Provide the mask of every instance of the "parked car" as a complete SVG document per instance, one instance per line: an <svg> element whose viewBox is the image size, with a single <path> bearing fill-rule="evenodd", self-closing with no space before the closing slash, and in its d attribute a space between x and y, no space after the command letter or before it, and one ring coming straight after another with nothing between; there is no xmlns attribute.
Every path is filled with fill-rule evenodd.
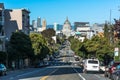
<svg viewBox="0 0 120 80"><path fill-rule="evenodd" d="M2 75L6 75L7 73L7 69L4 64L0 64L0 74Z"/></svg>
<svg viewBox="0 0 120 80"><path fill-rule="evenodd" d="M99 64L99 60L97 59L87 59L84 61L83 72L87 73L85 72L89 71L93 71L98 72L100 71Z"/></svg>
<svg viewBox="0 0 120 80"><path fill-rule="evenodd" d="M114 73L116 69L116 66L120 64L120 62L117 62L111 61L108 66L106 66L104 75L106 76L104 77L107 77L111 79L112 79L112 73Z"/></svg>

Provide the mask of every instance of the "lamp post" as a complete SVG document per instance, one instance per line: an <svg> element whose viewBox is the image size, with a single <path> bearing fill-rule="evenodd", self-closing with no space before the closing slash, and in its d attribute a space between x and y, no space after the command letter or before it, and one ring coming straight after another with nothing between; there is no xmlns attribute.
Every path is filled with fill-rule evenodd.
<svg viewBox="0 0 120 80"><path fill-rule="evenodd" d="M8 69L8 38L6 38L5 41L5 45L6 57L6 66Z"/></svg>

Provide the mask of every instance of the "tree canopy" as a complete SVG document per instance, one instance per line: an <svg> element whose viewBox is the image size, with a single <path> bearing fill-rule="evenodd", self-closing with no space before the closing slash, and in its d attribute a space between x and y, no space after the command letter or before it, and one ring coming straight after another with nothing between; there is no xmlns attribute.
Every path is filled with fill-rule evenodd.
<svg viewBox="0 0 120 80"><path fill-rule="evenodd" d="M49 48L48 48L46 39L40 34L36 33L31 33L30 36L32 44L32 48L34 49L34 53L39 59L43 59L48 53L49 55Z"/></svg>
<svg viewBox="0 0 120 80"><path fill-rule="evenodd" d="M23 58L31 58L33 55L33 51L31 41L28 35L27 35L22 32L13 32L13 33L10 39L9 50L7 50L11 53L9 54L14 54L10 57L14 56L13 57L14 60L14 57Z"/></svg>

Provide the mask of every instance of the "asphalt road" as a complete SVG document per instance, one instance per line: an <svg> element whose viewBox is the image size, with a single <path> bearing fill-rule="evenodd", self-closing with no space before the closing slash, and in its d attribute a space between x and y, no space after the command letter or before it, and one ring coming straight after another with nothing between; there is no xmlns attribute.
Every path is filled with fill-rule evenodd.
<svg viewBox="0 0 120 80"><path fill-rule="evenodd" d="M80 67L76 66L64 66L60 67L52 74L48 76L46 80L109 80L109 79L104 77L103 74L99 73L90 72L86 74L82 72L82 69Z"/></svg>
<svg viewBox="0 0 120 80"><path fill-rule="evenodd" d="M110 80L106 78L102 75L104 74L96 73L98 74L91 72L86 74L82 72L82 69L80 67L72 65L64 65L60 66L51 66L43 68L32 68L20 70L14 71L9 72L7 75L8 76L0 76L0 80Z"/></svg>
<svg viewBox="0 0 120 80"><path fill-rule="evenodd" d="M66 47L58 52L60 52L60 55L58 56L69 56L71 57L64 57L56 58L53 62L49 63L51 64L51 66L40 68L31 68L19 70L12 71L8 72L9 73L5 76L0 76L0 80L109 80L109 79L104 77L102 73L92 73L94 72L84 73L82 72L82 68L80 66L74 65L77 63L73 64L70 64L68 65L69 62L75 62L75 58L70 55L74 55L74 53L70 48L69 46ZM69 45L67 43L65 44Z"/></svg>

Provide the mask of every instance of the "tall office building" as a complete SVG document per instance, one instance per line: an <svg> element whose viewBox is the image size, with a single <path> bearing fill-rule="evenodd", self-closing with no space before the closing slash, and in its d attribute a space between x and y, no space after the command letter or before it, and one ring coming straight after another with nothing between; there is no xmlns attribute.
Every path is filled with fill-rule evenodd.
<svg viewBox="0 0 120 80"><path fill-rule="evenodd" d="M32 26L34 31L37 31L37 21L36 20L32 20Z"/></svg>
<svg viewBox="0 0 120 80"><path fill-rule="evenodd" d="M41 27L41 18L39 16L37 19L37 27Z"/></svg>
<svg viewBox="0 0 120 80"><path fill-rule="evenodd" d="M45 19L43 19L42 22L42 30L46 30L46 28L47 24Z"/></svg>
<svg viewBox="0 0 120 80"><path fill-rule="evenodd" d="M58 29L58 24L56 23L54 23L54 30L57 31Z"/></svg>
<svg viewBox="0 0 120 80"><path fill-rule="evenodd" d="M32 21L33 28L37 28L37 21L35 20Z"/></svg>

